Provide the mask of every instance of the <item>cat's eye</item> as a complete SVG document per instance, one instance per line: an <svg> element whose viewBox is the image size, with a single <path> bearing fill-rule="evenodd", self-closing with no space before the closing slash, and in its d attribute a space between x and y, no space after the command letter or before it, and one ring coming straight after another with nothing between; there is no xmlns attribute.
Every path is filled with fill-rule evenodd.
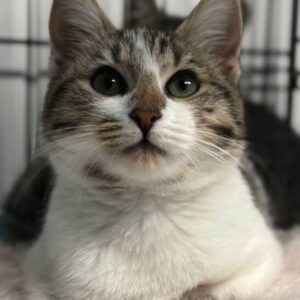
<svg viewBox="0 0 300 300"><path fill-rule="evenodd" d="M121 75L121 74L114 69L110 67L106 66L99 69L93 77L91 83L94 90L106 96L110 96L123 95L127 92L128 88L127 84L125 80Z"/></svg>
<svg viewBox="0 0 300 300"><path fill-rule="evenodd" d="M198 80L193 72L186 70L184 71L180 71L173 76L168 82L166 87L168 94L169 94L174 97L179 98L186 98L193 95L194 94L199 90L200 85Z"/></svg>

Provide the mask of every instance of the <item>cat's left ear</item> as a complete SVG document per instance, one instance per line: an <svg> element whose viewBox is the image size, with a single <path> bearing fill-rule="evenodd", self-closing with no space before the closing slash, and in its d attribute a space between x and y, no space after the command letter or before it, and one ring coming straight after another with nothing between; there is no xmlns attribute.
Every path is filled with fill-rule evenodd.
<svg viewBox="0 0 300 300"><path fill-rule="evenodd" d="M81 51L85 41L92 41L103 38L108 34L116 32L117 30L106 16L95 0L53 0L52 8L49 26L52 55L54 61L57 65L62 66L67 61L71 59L76 59L77 55Z"/></svg>
<svg viewBox="0 0 300 300"><path fill-rule="evenodd" d="M179 28L176 33L182 39L188 43L194 45L197 49L205 51L215 56L227 76L236 83L240 80L240 66L239 59L243 29L242 12L240 0L201 0L200 4L196 7L188 18Z"/></svg>

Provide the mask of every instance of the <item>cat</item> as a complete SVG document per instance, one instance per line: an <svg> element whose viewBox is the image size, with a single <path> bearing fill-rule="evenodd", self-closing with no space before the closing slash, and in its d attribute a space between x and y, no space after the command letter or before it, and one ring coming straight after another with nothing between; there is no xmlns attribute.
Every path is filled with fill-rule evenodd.
<svg viewBox="0 0 300 300"><path fill-rule="evenodd" d="M298 199L300 192L300 160L298 154L300 150L300 140L287 124L274 116L264 107L245 101L245 107L247 150L247 161L248 167L243 172L251 187L256 198L264 197L264 210L273 227L281 229L289 229L300 222ZM41 232L55 178L55 173L47 157L37 157L31 162L6 199L3 209L3 221L6 233L6 240L12 244L24 243L29 244L35 241ZM126 27L131 28L144 26L165 31L175 31L182 21L182 18L166 16L157 6L154 0L143 1L139 0L131 0L130 14L126 18ZM252 12L246 2L242 1L244 23L248 23ZM249 160L251 164L249 169Z"/></svg>
<svg viewBox="0 0 300 300"><path fill-rule="evenodd" d="M50 20L51 52L50 79L43 116L44 132L48 154L56 176L42 233L25 255L22 269L48 289L50 299L154 300L191 299L194 290L198 299L245 299L254 298L270 285L280 271L282 262L282 249L273 231L268 227L251 194L250 189L240 170L240 161L245 149L245 133L243 105L238 88L240 73L239 59L242 30L241 4L239 0L202 0L191 14L175 32L167 33L145 29L116 30L94 0L54 0Z"/></svg>

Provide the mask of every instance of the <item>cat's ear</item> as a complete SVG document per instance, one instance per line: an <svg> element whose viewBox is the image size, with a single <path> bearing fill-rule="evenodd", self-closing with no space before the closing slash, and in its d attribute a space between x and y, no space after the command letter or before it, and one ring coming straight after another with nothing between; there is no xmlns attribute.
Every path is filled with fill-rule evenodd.
<svg viewBox="0 0 300 300"><path fill-rule="evenodd" d="M216 58L227 75L236 83L239 81L240 75L240 67L239 60L243 27L241 3L240 0L201 0L200 4L196 7L188 18L178 29L176 33L187 42L193 44L199 49L203 49L216 56Z"/></svg>
<svg viewBox="0 0 300 300"><path fill-rule="evenodd" d="M63 64L66 60L75 58L76 54L81 48L84 41L89 40L93 40L111 33L116 32L115 28L109 20L96 2L96 0L53 0L53 3L49 25L52 55L54 62L58 65Z"/></svg>

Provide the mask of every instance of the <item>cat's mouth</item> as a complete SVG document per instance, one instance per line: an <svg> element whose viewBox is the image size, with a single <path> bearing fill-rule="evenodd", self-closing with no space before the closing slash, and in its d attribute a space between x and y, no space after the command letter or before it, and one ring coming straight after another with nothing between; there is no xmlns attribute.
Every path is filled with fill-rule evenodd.
<svg viewBox="0 0 300 300"><path fill-rule="evenodd" d="M144 138L144 139L137 143L126 148L123 152L123 153L128 154L132 154L134 153L139 154L137 153L146 154L156 154L163 155L163 156L167 154L166 152L154 144L150 142L147 138Z"/></svg>

